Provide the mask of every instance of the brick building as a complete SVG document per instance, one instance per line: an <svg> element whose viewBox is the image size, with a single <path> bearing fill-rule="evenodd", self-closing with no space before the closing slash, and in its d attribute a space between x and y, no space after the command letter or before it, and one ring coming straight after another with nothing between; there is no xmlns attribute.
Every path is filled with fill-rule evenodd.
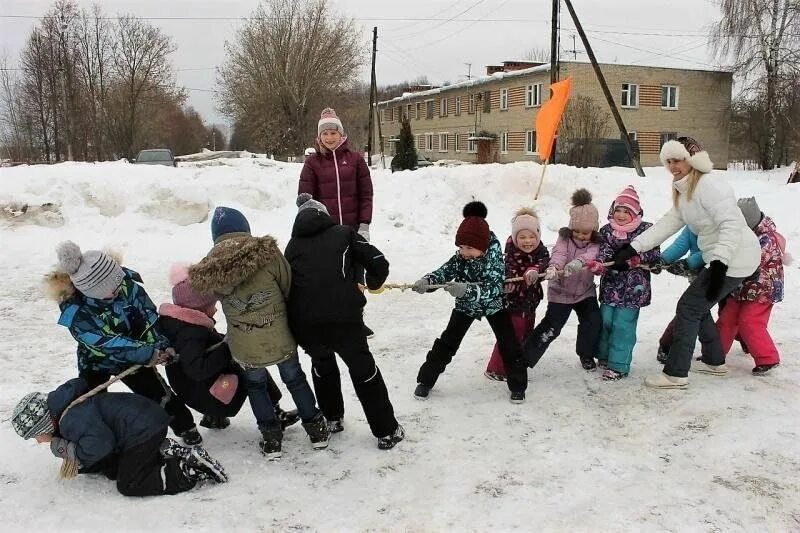
<svg viewBox="0 0 800 533"><path fill-rule="evenodd" d="M469 139L477 132L487 131L496 135L497 162L537 160L535 122L537 112L549 96L549 65L527 62L506 62L501 66L488 66L486 76L444 87L407 93L400 97L377 103L385 152L393 153L402 114L409 117L418 150L432 160L447 159L475 161L478 142ZM728 161L728 143L732 80L731 72L610 64L602 64L601 68L630 135L638 141L643 166L661 165L657 156L665 140L682 135L694 136L709 153L717 168L725 168ZM573 96L588 95L606 110L607 104L590 63L560 61L560 78L573 77ZM619 138L618 129L610 113L607 136Z"/></svg>

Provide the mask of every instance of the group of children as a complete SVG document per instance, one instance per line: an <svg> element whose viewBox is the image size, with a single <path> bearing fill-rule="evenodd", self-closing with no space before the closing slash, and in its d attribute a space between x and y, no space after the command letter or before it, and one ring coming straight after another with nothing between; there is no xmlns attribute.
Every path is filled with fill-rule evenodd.
<svg viewBox="0 0 800 533"><path fill-rule="evenodd" d="M455 241L458 250L444 265L415 282L411 288L420 294L442 288L457 299L446 328L434 343L418 373L415 398L426 400L440 375L450 363L474 319L486 318L497 340L485 372L486 378L508 382L511 403L524 402L526 386L525 364L532 369L559 334L574 309L578 318L576 349L583 370L592 371L602 367L602 380L619 381L630 373L640 309L651 304L651 274L663 271L691 277L705 266L696 245L697 237L686 227L676 241L663 253L657 248L622 261L614 261L616 254L653 224L641 220L644 214L637 191L629 185L616 197L609 210L605 226L599 227L599 215L588 189L578 189L572 196L569 225L561 229L551 254L542 243L539 220L533 209L520 209L512 220L512 231L502 255L499 242L485 221L487 209L480 201L466 204ZM781 361L767 328L772 305L783 298L783 265L785 261L785 240L776 230L774 222L760 211L754 197L738 202L746 221L762 242L761 268L723 302L717 326L725 355L736 336L756 360L753 374L764 374ZM535 326L535 311L543 297L542 281L548 282L548 302L544 318ZM669 326L659 344L658 361L665 362L671 333ZM599 299L594 276L600 276Z"/></svg>

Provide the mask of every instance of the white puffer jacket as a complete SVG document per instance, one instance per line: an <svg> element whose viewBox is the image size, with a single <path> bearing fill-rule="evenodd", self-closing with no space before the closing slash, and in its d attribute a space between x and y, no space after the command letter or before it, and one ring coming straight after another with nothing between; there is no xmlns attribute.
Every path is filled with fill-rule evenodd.
<svg viewBox="0 0 800 533"><path fill-rule="evenodd" d="M731 277L747 277L754 273L760 264L761 252L759 241L754 232L748 227L738 206L732 187L721 178L705 174L699 181L691 200L687 200L688 179L684 178L672 184L680 192L678 208L674 207L649 229L641 234L630 243L637 252L644 252L656 247L678 231L685 225L698 236L698 246L707 265L717 259L728 266L727 275Z"/></svg>

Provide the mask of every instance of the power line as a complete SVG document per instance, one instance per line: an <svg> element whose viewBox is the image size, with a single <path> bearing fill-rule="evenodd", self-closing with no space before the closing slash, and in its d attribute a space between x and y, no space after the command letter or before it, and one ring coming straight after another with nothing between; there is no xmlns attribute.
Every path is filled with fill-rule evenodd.
<svg viewBox="0 0 800 533"><path fill-rule="evenodd" d="M478 19L464 27L441 38L425 44L421 46L407 49L410 50L416 50L430 46L434 44L437 44L454 36L460 33L473 26L482 19ZM504 0L501 4L497 6L494 10L498 10L511 0ZM461 20L458 22L462 22Z"/></svg>
<svg viewBox="0 0 800 533"><path fill-rule="evenodd" d="M402 39L417 35L423 33L429 32L446 24L456 19L460 16L466 13L485 1L486 0L479 0L473 4L455 15L434 26L406 34L400 35L395 35L392 39ZM461 20L457 21L461 23Z"/></svg>

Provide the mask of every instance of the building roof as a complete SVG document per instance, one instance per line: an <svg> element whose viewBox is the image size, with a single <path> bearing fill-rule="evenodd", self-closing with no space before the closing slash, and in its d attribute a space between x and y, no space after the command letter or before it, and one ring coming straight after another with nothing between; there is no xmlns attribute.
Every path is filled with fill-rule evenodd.
<svg viewBox="0 0 800 533"><path fill-rule="evenodd" d="M497 72L491 75L477 76L472 79L425 91L409 92L389 100L379 101L377 105L410 100L415 100L421 97L432 96L448 91L482 85L508 78L518 77L540 72L549 72L551 64L547 63L539 66L506 72ZM732 71L725 69L684 68L616 63L600 63L600 67L615 67L619 66L638 67L646 69L658 69L723 73L731 73ZM560 64L579 64L590 65L590 61L560 60Z"/></svg>

